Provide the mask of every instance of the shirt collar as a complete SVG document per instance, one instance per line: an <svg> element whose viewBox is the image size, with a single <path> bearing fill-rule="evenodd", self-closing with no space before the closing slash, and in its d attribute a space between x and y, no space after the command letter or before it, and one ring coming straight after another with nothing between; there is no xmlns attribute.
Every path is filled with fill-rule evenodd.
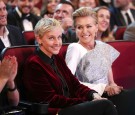
<svg viewBox="0 0 135 115"><path fill-rule="evenodd" d="M20 17L24 16L23 15L17 6L15 9L19 16ZM30 16L30 14L25 15L28 16Z"/></svg>
<svg viewBox="0 0 135 115"><path fill-rule="evenodd" d="M20 17L22 17L22 14L18 7L15 8L15 9L19 16Z"/></svg>
<svg viewBox="0 0 135 115"><path fill-rule="evenodd" d="M124 16L126 14L124 13L129 13L130 11L130 9L126 10L128 11L121 10L121 12Z"/></svg>
<svg viewBox="0 0 135 115"><path fill-rule="evenodd" d="M9 35L9 32L6 26L5 25L4 32L4 36L3 34L4 37Z"/></svg>
<svg viewBox="0 0 135 115"><path fill-rule="evenodd" d="M54 63L54 56L51 57L53 58L48 57L45 53L40 50L40 48L37 48L36 52L39 57L46 63L50 65L53 63Z"/></svg>

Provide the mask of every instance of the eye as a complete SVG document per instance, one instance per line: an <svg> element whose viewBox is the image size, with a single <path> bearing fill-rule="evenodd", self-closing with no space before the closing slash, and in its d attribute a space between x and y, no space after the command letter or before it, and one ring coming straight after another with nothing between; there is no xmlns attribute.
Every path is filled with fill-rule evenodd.
<svg viewBox="0 0 135 115"><path fill-rule="evenodd" d="M60 10L56 10L55 13L59 14L60 12Z"/></svg>
<svg viewBox="0 0 135 115"><path fill-rule="evenodd" d="M87 25L87 28L91 28L92 26L91 25Z"/></svg>
<svg viewBox="0 0 135 115"><path fill-rule="evenodd" d="M50 37L49 40L54 40L54 37Z"/></svg>
<svg viewBox="0 0 135 115"><path fill-rule="evenodd" d="M79 30L83 28L82 26L77 26L77 30L78 28Z"/></svg>

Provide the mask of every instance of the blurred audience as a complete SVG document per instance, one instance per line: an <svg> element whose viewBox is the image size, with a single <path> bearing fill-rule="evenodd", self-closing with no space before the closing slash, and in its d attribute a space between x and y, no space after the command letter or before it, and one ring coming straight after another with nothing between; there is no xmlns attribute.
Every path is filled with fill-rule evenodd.
<svg viewBox="0 0 135 115"><path fill-rule="evenodd" d="M34 6L34 0L18 0L18 3L14 10L10 10L8 13L8 24L10 24L18 27L23 31L29 31L33 30L34 27L40 18L40 17L37 16L31 13L32 10Z"/></svg>
<svg viewBox="0 0 135 115"><path fill-rule="evenodd" d="M62 1L64 2L60 2L56 7L53 18L57 19L61 24L62 27L64 31L63 30L62 38L62 42L65 43L69 43L76 42L78 41L75 34L73 24L72 14L74 10L74 7L71 2L67 1Z"/></svg>
<svg viewBox="0 0 135 115"><path fill-rule="evenodd" d="M110 15L111 15L108 7L104 6L99 6L101 7L97 7L93 10L97 12L98 22L98 31L95 39L98 40L105 41L103 42L111 41L115 40L115 39L112 32L110 32Z"/></svg>
<svg viewBox="0 0 135 115"><path fill-rule="evenodd" d="M42 13L42 17L47 17L52 18L57 5L60 3L60 0L46 0L46 6L44 6L44 11Z"/></svg>
<svg viewBox="0 0 135 115"><path fill-rule="evenodd" d="M8 25L7 22L7 12L6 7L3 1L1 0L0 1L0 54L2 50L6 47L14 46L19 45L25 45L26 43L24 38L23 37L22 33L20 29L14 26Z"/></svg>
<svg viewBox="0 0 135 115"><path fill-rule="evenodd" d="M113 29L117 26L126 26L135 21L135 10L130 8L130 5L129 7L131 0L113 0L114 2L114 7L112 7L110 8L111 14L111 29Z"/></svg>
<svg viewBox="0 0 135 115"><path fill-rule="evenodd" d="M123 38L125 40L131 41L135 41L135 22L134 22L129 25L127 27L124 33Z"/></svg>

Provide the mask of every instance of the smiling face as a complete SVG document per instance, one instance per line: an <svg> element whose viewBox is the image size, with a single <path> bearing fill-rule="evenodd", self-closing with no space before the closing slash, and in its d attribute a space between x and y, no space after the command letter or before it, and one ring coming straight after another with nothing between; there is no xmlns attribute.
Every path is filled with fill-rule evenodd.
<svg viewBox="0 0 135 115"><path fill-rule="evenodd" d="M0 27L7 25L7 12L6 7L3 1L0 1Z"/></svg>
<svg viewBox="0 0 135 115"><path fill-rule="evenodd" d="M60 1L61 0L48 0L47 3L47 11L50 13L54 13L56 7Z"/></svg>
<svg viewBox="0 0 135 115"><path fill-rule="evenodd" d="M110 12L106 9L101 9L97 12L98 22L98 27L99 25L98 30L100 32L104 32L109 28L110 22Z"/></svg>
<svg viewBox="0 0 135 115"><path fill-rule="evenodd" d="M94 42L95 36L98 30L98 26L95 21L94 18L93 18L89 16L84 16L86 17L77 17L75 20L75 27L76 33L79 39L80 44L93 44Z"/></svg>
<svg viewBox="0 0 135 115"><path fill-rule="evenodd" d="M72 18L73 9L70 5L66 4L61 4L57 5L57 6L54 13L54 17L52 18L54 18L61 22L64 18Z"/></svg>
<svg viewBox="0 0 135 115"><path fill-rule="evenodd" d="M25 14L29 14L34 6L34 0L18 0L18 6L21 12Z"/></svg>
<svg viewBox="0 0 135 115"><path fill-rule="evenodd" d="M53 54L58 54L60 49L62 45L62 28L60 27L54 27L53 29L48 32L45 32L43 36L44 37L37 37L37 40L40 45L41 42L40 48L47 56L52 57Z"/></svg>

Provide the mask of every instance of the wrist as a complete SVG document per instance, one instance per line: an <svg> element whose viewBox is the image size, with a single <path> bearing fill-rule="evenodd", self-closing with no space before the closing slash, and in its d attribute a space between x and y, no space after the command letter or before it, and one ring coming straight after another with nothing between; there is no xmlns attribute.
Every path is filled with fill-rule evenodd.
<svg viewBox="0 0 135 115"><path fill-rule="evenodd" d="M93 99L100 99L102 97L97 93L93 93L93 96L92 94Z"/></svg>
<svg viewBox="0 0 135 115"><path fill-rule="evenodd" d="M12 88L7 87L7 91L12 92L16 90L17 89L16 85Z"/></svg>
<svg viewBox="0 0 135 115"><path fill-rule="evenodd" d="M13 90L14 92L17 88L16 87L16 83L15 85L14 81L9 81L7 84L7 90L12 92Z"/></svg>

